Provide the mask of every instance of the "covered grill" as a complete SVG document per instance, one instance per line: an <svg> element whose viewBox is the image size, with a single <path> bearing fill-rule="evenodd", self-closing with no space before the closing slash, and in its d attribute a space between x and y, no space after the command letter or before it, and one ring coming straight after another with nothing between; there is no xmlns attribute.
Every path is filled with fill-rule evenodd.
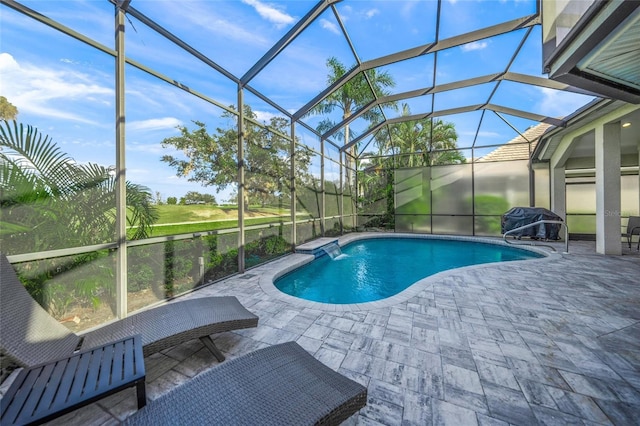
<svg viewBox="0 0 640 426"><path fill-rule="evenodd" d="M562 221L562 218L546 208L534 207L514 207L504 214L501 219L501 230L502 234L525 225L534 223L541 220L553 220ZM555 224L541 224L512 233L509 235L520 238L524 236L536 239L555 240L559 239L559 232L562 225L553 223Z"/></svg>

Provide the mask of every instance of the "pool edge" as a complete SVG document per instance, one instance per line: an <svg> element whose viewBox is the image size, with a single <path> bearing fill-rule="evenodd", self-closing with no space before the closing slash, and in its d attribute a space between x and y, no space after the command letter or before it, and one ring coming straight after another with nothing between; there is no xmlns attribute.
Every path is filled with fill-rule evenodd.
<svg viewBox="0 0 640 426"><path fill-rule="evenodd" d="M473 265L461 267L440 272L417 281L402 291L390 297L376 301L351 304L335 304L311 301L286 294L275 286L274 281L289 272L315 260L314 255L295 253L281 258L276 261L260 275L259 285L266 294L284 302L311 309L321 310L326 312L367 311L395 306L399 303L404 303L428 289L431 285L459 272L485 268L496 268L505 264L516 265L521 262L546 262L556 260L563 256L559 253L552 253L533 246L517 246L506 243L504 241L487 237L475 237L467 236L399 233L364 232L362 233L352 233L338 237L338 244L342 247L359 240L378 238L408 238L452 240L476 242L505 246L535 252L544 256L540 258Z"/></svg>

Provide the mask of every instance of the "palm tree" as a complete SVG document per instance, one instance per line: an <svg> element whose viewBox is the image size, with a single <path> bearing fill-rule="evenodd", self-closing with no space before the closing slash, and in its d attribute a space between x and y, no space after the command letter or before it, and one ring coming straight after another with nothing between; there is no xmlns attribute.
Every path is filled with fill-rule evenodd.
<svg viewBox="0 0 640 426"><path fill-rule="evenodd" d="M376 139L380 152L390 149L398 159L396 165L400 167L434 166L434 165L457 164L466 162L464 155L457 148L457 134L454 124L445 122L440 119L427 118L419 120L407 120L393 126L388 130L383 130L377 135ZM407 117L411 115L410 107L406 104L402 105L402 116Z"/></svg>
<svg viewBox="0 0 640 426"><path fill-rule="evenodd" d="M457 134L454 124L437 119L433 121L431 128L431 151L429 154L427 165L433 166L434 165L459 164L467 162L465 156L457 148Z"/></svg>
<svg viewBox="0 0 640 426"><path fill-rule="evenodd" d="M47 136L40 134L36 128L3 120L0 129L0 207L2 215L0 219L0 236L4 252L23 253L109 242L116 239L115 229L116 212L115 195L116 175L106 167L91 163L81 164L77 163L65 153ZM127 182L126 189L127 220L131 230L130 239L140 239L150 235L152 225L158 218L158 211L151 203L151 194L147 187Z"/></svg>
<svg viewBox="0 0 640 426"><path fill-rule="evenodd" d="M393 77L387 72L378 72L374 69L366 71L366 75L359 73L341 86L309 111L313 114L329 114L337 109L342 112L341 120L345 120L361 109L372 100L388 95L390 93L385 89L396 86ZM326 63L329 70L327 81L329 87L344 76L349 71L336 57L330 57ZM372 108L363 113L362 117L373 125L383 118L381 108ZM317 127L318 132L323 133L334 127L336 123L327 117L321 121ZM341 131L336 133L336 137L342 137L345 146L351 141L352 137L348 123ZM353 181L350 167L346 167L345 180L347 186L352 185ZM357 156L357 146L353 145L348 152L354 160ZM395 108L395 102L388 105Z"/></svg>
<svg viewBox="0 0 640 426"><path fill-rule="evenodd" d="M407 167L413 167L423 164L417 164L416 160L416 154L423 154L429 151L430 127L430 119L416 121L412 120L402 122L394 126L391 130L390 135L390 141L393 146L396 147L401 160L405 158L401 154L408 154L408 161L398 164ZM402 116L408 116L411 114L408 104L403 104L402 112Z"/></svg>
<svg viewBox="0 0 640 426"><path fill-rule="evenodd" d="M313 114L329 114L338 108L342 113L342 120L349 118L354 113L358 111L373 99L383 97L390 93L385 89L396 85L393 77L387 72L378 72L374 69L366 71L366 79L364 74L360 73L344 84L309 111ZM349 71L336 57L332 57L327 60L329 71L327 82L329 86L333 84L345 75ZM380 108L372 108L364 113L362 117L373 124L379 122L383 116ZM336 123L329 119L323 119L316 130L323 133L333 127ZM352 139L348 124L340 134L343 138L345 146ZM352 156L355 157L356 148L352 148Z"/></svg>

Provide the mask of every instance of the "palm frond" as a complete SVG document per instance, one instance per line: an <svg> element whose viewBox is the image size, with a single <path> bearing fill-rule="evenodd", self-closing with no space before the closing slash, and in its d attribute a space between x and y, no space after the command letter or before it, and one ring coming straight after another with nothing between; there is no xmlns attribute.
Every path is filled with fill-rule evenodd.
<svg viewBox="0 0 640 426"><path fill-rule="evenodd" d="M73 165L73 159L61 151L49 136L40 134L37 129L29 125L18 124L15 120L11 122L3 121L0 127L0 145L3 149L0 152L1 161L11 164L20 169L26 174L32 174L54 195L63 195L74 180L75 176Z"/></svg>
<svg viewBox="0 0 640 426"><path fill-rule="evenodd" d="M2 216L2 242L12 242L7 245L12 253L44 250L113 241L116 235L116 178L106 167L93 163L79 164L66 154L47 136L40 134L37 129L17 123L4 121L0 126L0 205ZM137 226L136 239L149 236L152 225L158 218L157 210L150 202L151 198L147 188L127 182L127 208L129 213L128 222Z"/></svg>

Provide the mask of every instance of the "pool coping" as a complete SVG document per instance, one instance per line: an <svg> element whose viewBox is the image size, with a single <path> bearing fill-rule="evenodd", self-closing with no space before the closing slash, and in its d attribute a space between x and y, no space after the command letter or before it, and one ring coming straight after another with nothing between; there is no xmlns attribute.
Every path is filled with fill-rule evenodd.
<svg viewBox="0 0 640 426"><path fill-rule="evenodd" d="M269 296L300 307L331 312L341 312L371 310L391 307L407 301L428 289L431 285L459 272L476 269L496 267L505 263L512 265L522 262L542 262L555 260L563 257L560 253L543 250L534 246L515 245L507 243L501 240L484 237L474 237L453 235L414 234L406 233L365 232L361 233L352 233L338 237L338 243L340 248L358 240L378 238L401 238L440 239L476 242L506 246L535 252L544 256L538 259L530 259L515 261L479 264L447 270L424 278L412 284L408 288L393 296L376 301L351 304L334 304L310 301L286 294L275 287L274 282L280 277L316 259L313 254L305 254L295 253L284 257L270 263L260 275L259 286Z"/></svg>

